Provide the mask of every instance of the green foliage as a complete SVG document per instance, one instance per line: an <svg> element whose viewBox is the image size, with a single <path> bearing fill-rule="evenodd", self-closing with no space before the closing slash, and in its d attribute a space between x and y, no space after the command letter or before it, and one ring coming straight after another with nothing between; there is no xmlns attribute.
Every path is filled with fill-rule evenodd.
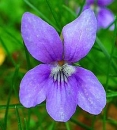
<svg viewBox="0 0 117 130"><path fill-rule="evenodd" d="M53 121L48 115L45 109L45 102L41 104L34 108L29 109L25 108L20 104L19 99L19 85L22 78L25 73L30 69L39 64L39 62L34 59L25 48L21 35L20 29L22 14L25 12L31 12L37 15L53 26L58 32L60 35L62 30L63 26L75 19L79 14L77 14L77 9L81 6L81 10L85 2L84 0L32 0L1 0L0 3L0 46L4 49L6 56L4 63L0 67L0 130L57 130L62 129L71 130L79 129L81 128L85 130L98 130L97 125L100 120L101 124L101 129L106 130L108 124L109 125L116 129L117 125L116 117L109 117L109 111L114 110L110 107L114 106L115 112L117 115L117 53L117 26L114 31L109 31L108 28L100 30L97 34L97 38L95 44L89 54L78 63L75 63L75 65L79 64L83 67L92 71L93 71L103 85L106 91L107 95L107 105L104 110L101 114L97 116L93 116L84 112L84 111L79 108L78 109L73 117L66 123L61 123ZM117 3L116 0L108 7L113 11L116 17L117 13L117 9L116 7ZM115 21L113 22L116 26L117 20L115 16ZM89 121L85 120L89 119Z"/></svg>

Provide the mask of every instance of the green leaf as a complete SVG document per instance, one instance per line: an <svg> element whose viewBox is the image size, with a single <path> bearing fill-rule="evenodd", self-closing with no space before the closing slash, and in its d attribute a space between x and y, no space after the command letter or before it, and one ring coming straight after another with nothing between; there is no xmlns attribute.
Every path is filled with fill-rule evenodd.
<svg viewBox="0 0 117 130"><path fill-rule="evenodd" d="M18 129L21 130L22 130L21 122L20 117L18 110L17 105L15 105L16 114L18 123Z"/></svg>

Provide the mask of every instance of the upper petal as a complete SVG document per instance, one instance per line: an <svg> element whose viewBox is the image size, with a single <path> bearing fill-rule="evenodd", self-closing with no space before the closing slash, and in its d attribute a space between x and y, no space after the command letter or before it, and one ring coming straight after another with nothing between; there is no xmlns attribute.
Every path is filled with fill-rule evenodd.
<svg viewBox="0 0 117 130"><path fill-rule="evenodd" d="M62 34L63 32L64 44L64 56L66 61L71 62L76 62L82 58L87 55L87 54L90 50L94 43L96 37L97 23L96 18L94 12L90 9L88 9L82 12L82 13L77 19L70 23L66 25L63 29Z"/></svg>
<svg viewBox="0 0 117 130"><path fill-rule="evenodd" d="M109 10L105 8L101 8L98 13L97 17L98 23L98 28L106 28L114 21L114 17L113 13ZM110 30L113 30L114 29L114 25L110 27Z"/></svg>
<svg viewBox="0 0 117 130"><path fill-rule="evenodd" d="M98 80L92 72L88 70L84 69L80 67L78 67L76 72L75 77L78 83L77 86L78 88L78 92L77 97L78 101L77 102L80 107L84 110L92 114L99 114L102 110L106 104L106 94L104 89L100 82Z"/></svg>
<svg viewBox="0 0 117 130"><path fill-rule="evenodd" d="M105 6L110 4L114 1L112 0L99 0L97 1L99 6Z"/></svg>
<svg viewBox="0 0 117 130"><path fill-rule="evenodd" d="M47 63L48 63L61 60L62 58L63 50L63 46L58 34L54 28L40 18L32 14L27 12L26 14L25 12L22 18L21 29L23 39L26 46L28 50L31 54L33 57L42 62Z"/></svg>
<svg viewBox="0 0 117 130"><path fill-rule="evenodd" d="M77 90L76 85L76 80L75 82L73 78L69 79L68 83L63 83L65 82L60 83L60 84L56 82L50 81L50 87L47 95L46 106L47 110L49 114L54 120L59 121L65 122L69 120L70 118L74 113L76 109L77 104L76 99Z"/></svg>
<svg viewBox="0 0 117 130"><path fill-rule="evenodd" d="M48 88L47 85L48 87L47 82L48 84L48 78L50 74L50 68L52 68L48 65L44 65L42 64L28 71L23 78L20 84L20 89L19 93L20 101L23 105L23 106L28 107L26 108L37 106L35 105L39 104L45 100L46 96L46 92Z"/></svg>

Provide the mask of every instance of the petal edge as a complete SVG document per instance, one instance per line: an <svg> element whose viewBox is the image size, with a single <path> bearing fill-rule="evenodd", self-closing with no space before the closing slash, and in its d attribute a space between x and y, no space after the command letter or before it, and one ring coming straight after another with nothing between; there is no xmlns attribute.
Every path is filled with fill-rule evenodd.
<svg viewBox="0 0 117 130"><path fill-rule="evenodd" d="M82 12L80 16L75 20L65 26L64 27L62 33L63 33L64 43L64 52L65 60L69 62L76 62L80 60L81 58L85 57L92 47L95 41L96 35L97 26L97 22L94 12L90 9L86 9L86 10Z"/></svg>
<svg viewBox="0 0 117 130"><path fill-rule="evenodd" d="M76 92L77 92L74 86L71 85L76 84L76 81L72 80L74 79L72 78L70 79L69 80L69 84L63 83L62 82L61 86L56 83L54 83L50 82L51 87L50 87L49 91L50 90L48 94L47 93L46 108L49 114L55 121L59 121L64 122L68 121L75 112L77 104L76 99Z"/></svg>
<svg viewBox="0 0 117 130"><path fill-rule="evenodd" d="M96 115L100 113L101 113L102 109L105 107L106 103L106 93L103 87L94 74L90 71L80 67L77 68L77 73L75 75L78 82L78 96L77 94L78 102L78 106L82 108L84 110L92 114Z"/></svg>
<svg viewBox="0 0 117 130"><path fill-rule="evenodd" d="M39 64L41 65L37 66L34 68L28 71L24 76L20 84L19 96L20 100L20 101L23 105L24 106L28 108L33 107L39 104L45 100L46 98L46 94L48 87L47 89L47 85L45 87L45 83L46 85L48 81L48 78L50 74L50 67L49 65Z"/></svg>
<svg viewBox="0 0 117 130"><path fill-rule="evenodd" d="M59 36L55 29L47 23L40 18L36 16L35 15L28 12L25 12L22 18L21 27L21 31L24 42L28 50L33 57L38 60L44 63L48 63L60 60L62 59L63 50L63 46Z"/></svg>

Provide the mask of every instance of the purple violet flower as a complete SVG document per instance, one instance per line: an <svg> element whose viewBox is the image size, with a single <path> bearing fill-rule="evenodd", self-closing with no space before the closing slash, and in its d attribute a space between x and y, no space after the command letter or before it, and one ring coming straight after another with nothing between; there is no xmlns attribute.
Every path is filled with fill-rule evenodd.
<svg viewBox="0 0 117 130"><path fill-rule="evenodd" d="M97 17L98 25L98 29L103 28L107 28L114 20L114 16L112 12L108 9L105 7L113 2L113 0L86 0L86 6L85 4L84 9L86 9L90 8L95 11L96 17ZM114 30L114 25L109 28L110 30Z"/></svg>
<svg viewBox="0 0 117 130"><path fill-rule="evenodd" d="M52 118L57 121L67 122L74 113L76 109L77 105L86 111L90 113L95 115L100 113L104 107L106 103L106 96L104 88L92 72L81 67L77 66L73 66L72 63L78 61L82 58L85 57L92 47L94 43L96 37L97 23L94 13L90 9L86 9L77 19L63 27L62 33L64 41L61 40L58 34L54 28L44 21L38 17L28 12L23 15L21 26L21 30L23 39L26 46L31 55L36 59L44 63L39 65L32 69L27 72L23 78L20 85L20 91L19 93L20 101L24 106L28 108L33 107L42 102L46 99L46 107L47 111Z"/></svg>

